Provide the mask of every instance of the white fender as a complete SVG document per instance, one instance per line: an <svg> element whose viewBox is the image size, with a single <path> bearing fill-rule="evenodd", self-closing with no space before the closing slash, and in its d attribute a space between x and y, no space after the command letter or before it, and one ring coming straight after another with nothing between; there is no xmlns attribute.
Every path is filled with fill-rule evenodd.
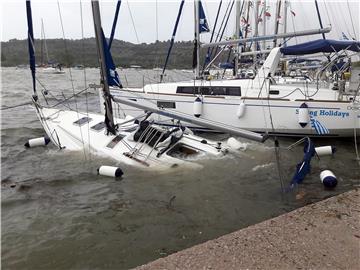
<svg viewBox="0 0 360 270"><path fill-rule="evenodd" d="M196 97L196 98L193 105L193 112L195 117L200 117L202 113L202 101L200 97Z"/></svg>
<svg viewBox="0 0 360 270"><path fill-rule="evenodd" d="M320 156L333 155L335 153L336 149L335 147L331 146L323 146L319 147L316 147L315 150L317 155Z"/></svg>
<svg viewBox="0 0 360 270"><path fill-rule="evenodd" d="M40 138L36 138L28 140L29 141L25 143L24 146L29 148L39 146L46 146L50 141L51 140L47 137L38 137Z"/></svg>
<svg viewBox="0 0 360 270"><path fill-rule="evenodd" d="M227 144L231 149L236 150L245 150L247 145L244 143L242 143L236 139L232 137L231 137L227 140Z"/></svg>
<svg viewBox="0 0 360 270"><path fill-rule="evenodd" d="M308 106L306 103L302 103L298 110L298 121L301 127L303 128L309 123L310 119L309 111Z"/></svg>
<svg viewBox="0 0 360 270"><path fill-rule="evenodd" d="M325 170L320 173L320 177L321 181L325 187L332 188L336 186L337 185L337 181L336 177L333 173L333 172L329 170Z"/></svg>
<svg viewBox="0 0 360 270"><path fill-rule="evenodd" d="M238 107L236 114L238 118L241 118L245 113L246 109L246 105L243 101Z"/></svg>
<svg viewBox="0 0 360 270"><path fill-rule="evenodd" d="M122 172L121 168L112 166L101 166L98 170L98 174L100 175L112 177L121 177L123 174L123 170Z"/></svg>

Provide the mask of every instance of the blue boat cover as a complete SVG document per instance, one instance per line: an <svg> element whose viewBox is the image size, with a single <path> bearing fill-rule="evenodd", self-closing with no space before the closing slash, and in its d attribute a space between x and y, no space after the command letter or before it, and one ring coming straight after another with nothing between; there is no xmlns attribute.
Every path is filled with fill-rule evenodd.
<svg viewBox="0 0 360 270"><path fill-rule="evenodd" d="M232 63L226 62L224 63L220 63L219 66L220 68L225 69L232 69L234 68L234 64Z"/></svg>
<svg viewBox="0 0 360 270"><path fill-rule="evenodd" d="M320 59L300 58L296 58L291 60L290 59L289 63L297 63L312 62L321 62L321 60Z"/></svg>
<svg viewBox="0 0 360 270"><path fill-rule="evenodd" d="M122 88L122 83L121 85L120 79L116 70L116 69L108 44L106 40L102 29L101 28L101 32L102 38L104 51L105 57L106 71L107 79L109 86L117 86L121 88Z"/></svg>
<svg viewBox="0 0 360 270"><path fill-rule="evenodd" d="M316 40L296 45L292 46L289 46L281 48L281 52L285 55L299 55L319 53L329 53L338 52L342 50L350 50L356 52L360 52L360 42L357 41L345 40L340 41L336 40L324 39Z"/></svg>

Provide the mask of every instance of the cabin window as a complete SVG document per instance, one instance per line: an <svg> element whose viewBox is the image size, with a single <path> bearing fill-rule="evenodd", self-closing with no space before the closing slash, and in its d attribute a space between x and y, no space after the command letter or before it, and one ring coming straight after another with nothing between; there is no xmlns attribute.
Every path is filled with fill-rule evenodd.
<svg viewBox="0 0 360 270"><path fill-rule="evenodd" d="M192 87L184 87L180 86L182 87L177 87L177 93L188 94L194 94L195 91L193 90L196 88Z"/></svg>
<svg viewBox="0 0 360 270"><path fill-rule="evenodd" d="M175 102L161 101L157 101L157 107L162 108L176 108L176 106Z"/></svg>
<svg viewBox="0 0 360 270"><path fill-rule="evenodd" d="M279 93L279 90L269 90L269 94L274 95L279 95L280 91Z"/></svg>
<svg viewBox="0 0 360 270"><path fill-rule="evenodd" d="M241 96L241 87L218 86L204 87L196 87L190 86L192 87L177 87L177 93L182 93L189 94L200 93L203 95L218 95L225 96L223 95L237 96ZM199 89L200 91L197 90Z"/></svg>
<svg viewBox="0 0 360 270"><path fill-rule="evenodd" d="M105 128L106 125L105 122L101 122L91 127L92 130L96 131L100 131Z"/></svg>
<svg viewBox="0 0 360 270"><path fill-rule="evenodd" d="M212 95L226 95L226 88L224 87L212 87L210 93Z"/></svg>
<svg viewBox="0 0 360 270"><path fill-rule="evenodd" d="M73 122L74 125L82 126L83 125L90 122L91 120L92 122L92 119L88 117L83 117L79 119L78 120Z"/></svg>
<svg viewBox="0 0 360 270"><path fill-rule="evenodd" d="M167 153L167 155L183 159L189 158L198 155L203 152L199 149L197 149L193 147L182 143L178 143L170 149Z"/></svg>
<svg viewBox="0 0 360 270"><path fill-rule="evenodd" d="M226 95L237 96L241 96L241 87L226 87Z"/></svg>
<svg viewBox="0 0 360 270"><path fill-rule="evenodd" d="M108 148L113 149L125 136L120 134L118 135L111 140L106 146Z"/></svg>
<svg viewBox="0 0 360 270"><path fill-rule="evenodd" d="M200 93L203 95L210 95L211 94L211 90L210 89L212 88L205 87L201 87L200 89Z"/></svg>

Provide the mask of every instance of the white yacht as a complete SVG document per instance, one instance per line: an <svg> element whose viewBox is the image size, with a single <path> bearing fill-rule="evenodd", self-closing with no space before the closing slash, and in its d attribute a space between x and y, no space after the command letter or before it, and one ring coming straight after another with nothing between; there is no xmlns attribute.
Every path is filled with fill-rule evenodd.
<svg viewBox="0 0 360 270"><path fill-rule="evenodd" d="M314 136L343 137L354 136L354 130L360 134L359 85L359 78L356 83L348 84L345 88L345 82L340 80L337 86L321 88L315 84L304 83L300 86L288 84L278 85L272 78L284 50L278 47L273 49L253 79L231 79L215 80L197 79L183 82L148 84L141 88L121 88L115 87L111 88L111 94L115 97L123 97L145 105L177 111L216 123L229 125L234 127L262 133L276 134L284 136ZM340 44L339 51L343 49L353 49L356 53L360 51L359 42L349 41ZM144 112L124 105L122 109L134 116ZM339 41L329 41L333 44L326 44L322 42L318 42L322 49L333 46ZM165 118L156 118L161 124L173 124ZM200 129L204 128L188 124L189 128ZM287 52L292 48L286 47Z"/></svg>

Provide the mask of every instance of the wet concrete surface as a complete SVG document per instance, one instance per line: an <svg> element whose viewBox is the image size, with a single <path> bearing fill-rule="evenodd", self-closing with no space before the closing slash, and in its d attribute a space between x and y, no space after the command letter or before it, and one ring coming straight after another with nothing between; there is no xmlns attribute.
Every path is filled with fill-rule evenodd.
<svg viewBox="0 0 360 270"><path fill-rule="evenodd" d="M142 270L147 269L360 269L360 190L356 189L325 200L320 202L309 205L291 212L218 238L176 253L137 268Z"/></svg>

